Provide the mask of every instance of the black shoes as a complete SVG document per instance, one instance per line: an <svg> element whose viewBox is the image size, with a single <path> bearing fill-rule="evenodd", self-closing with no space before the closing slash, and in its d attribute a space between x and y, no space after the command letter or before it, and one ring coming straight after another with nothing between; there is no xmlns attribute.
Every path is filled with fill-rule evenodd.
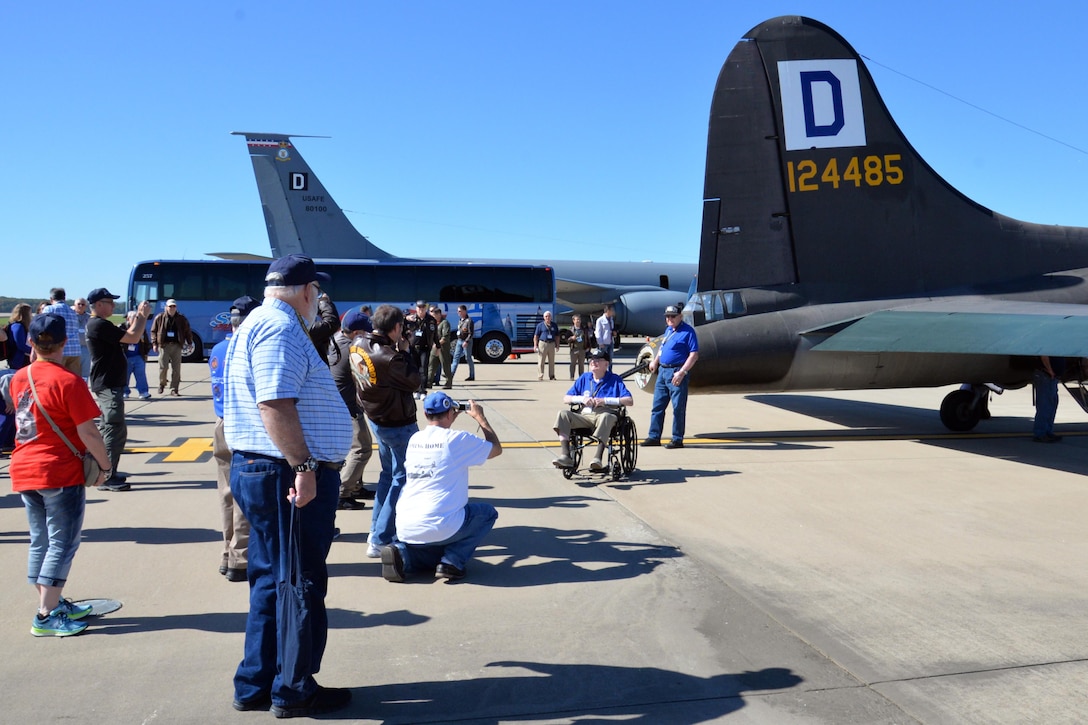
<svg viewBox="0 0 1088 725"><path fill-rule="evenodd" d="M343 510L361 510L366 508L365 503L353 497L345 497L339 499L338 505L338 509Z"/></svg>
<svg viewBox="0 0 1088 725"><path fill-rule="evenodd" d="M1062 440L1062 436L1056 435L1051 433L1044 436L1033 437L1033 442L1046 443L1054 443L1058 442Z"/></svg>
<svg viewBox="0 0 1088 725"><path fill-rule="evenodd" d="M684 444L682 440L672 440L664 446L667 449L674 449L683 448Z"/></svg>
<svg viewBox="0 0 1088 725"><path fill-rule="evenodd" d="M352 692L345 688L327 688L319 686L312 696L306 700L292 705L281 706L272 704L271 709L276 718L308 717L337 711L349 705L352 698Z"/></svg>
<svg viewBox="0 0 1088 725"><path fill-rule="evenodd" d="M235 568L227 568L224 575L227 580L231 582L243 582L248 580L247 569Z"/></svg>
<svg viewBox="0 0 1088 725"><path fill-rule="evenodd" d="M464 379L467 382L473 381L476 379L473 377L468 377Z"/></svg>
<svg viewBox="0 0 1088 725"><path fill-rule="evenodd" d="M443 578L452 580L464 578L465 574L464 570L446 562L442 562L437 565L435 572L436 578Z"/></svg>
<svg viewBox="0 0 1088 725"><path fill-rule="evenodd" d="M656 439L647 439L643 441L639 444L643 447L657 447L661 445L660 440Z"/></svg>
<svg viewBox="0 0 1088 725"><path fill-rule="evenodd" d="M393 545L385 545L381 549L382 576L388 581L393 582L404 582L404 566L402 554L397 546Z"/></svg>
<svg viewBox="0 0 1088 725"><path fill-rule="evenodd" d="M99 491L109 491L114 492L127 491L131 489L130 484L114 475L97 487Z"/></svg>
<svg viewBox="0 0 1088 725"><path fill-rule="evenodd" d="M249 701L242 701L235 699L233 702L233 708L238 711L244 712L251 711L268 711L272 706L270 695L265 695Z"/></svg>

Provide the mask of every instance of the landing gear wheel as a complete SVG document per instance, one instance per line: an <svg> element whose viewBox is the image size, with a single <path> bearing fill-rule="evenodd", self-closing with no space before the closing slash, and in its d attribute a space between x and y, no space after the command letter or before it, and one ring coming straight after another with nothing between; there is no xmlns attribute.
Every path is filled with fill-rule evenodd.
<svg viewBox="0 0 1088 725"><path fill-rule="evenodd" d="M958 432L970 431L977 425L982 415L981 406L977 405L976 394L973 390L960 389L951 392L943 400L940 410L940 417L943 424L950 430Z"/></svg>

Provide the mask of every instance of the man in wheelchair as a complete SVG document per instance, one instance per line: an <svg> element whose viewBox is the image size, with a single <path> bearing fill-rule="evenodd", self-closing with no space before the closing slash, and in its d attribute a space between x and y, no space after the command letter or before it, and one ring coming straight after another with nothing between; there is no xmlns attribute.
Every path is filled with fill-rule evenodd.
<svg viewBox="0 0 1088 725"><path fill-rule="evenodd" d="M606 471L608 467L603 461L605 450L621 406L633 406L633 398L620 375L609 371L610 355L606 350L595 348L586 352L586 359L590 370L578 378L563 398L571 408L559 411L554 428L559 437L562 455L553 461L553 465L561 469L572 469L576 464L571 456L570 441L572 429L589 429L598 442L595 453L589 467L592 472Z"/></svg>

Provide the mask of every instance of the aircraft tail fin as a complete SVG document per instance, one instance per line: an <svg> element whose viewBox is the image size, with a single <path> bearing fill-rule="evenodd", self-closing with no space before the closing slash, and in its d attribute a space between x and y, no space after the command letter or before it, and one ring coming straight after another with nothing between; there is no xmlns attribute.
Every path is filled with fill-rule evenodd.
<svg viewBox="0 0 1088 725"><path fill-rule="evenodd" d="M291 142L291 135L242 132L233 133L245 137L257 183L273 256L277 258L294 253L323 258L387 259L394 256L374 245L354 227Z"/></svg>
<svg viewBox="0 0 1088 725"><path fill-rule="evenodd" d="M1011 269L1029 275L1088 265L1084 235L1071 233L1069 228L1032 224L1005 217L973 202L942 179L914 150L890 115L861 57L839 34L815 20L787 15L757 25L734 47L721 70L711 103L699 265L699 290L802 286L809 301L923 296L933 291L986 285L1009 278Z"/></svg>

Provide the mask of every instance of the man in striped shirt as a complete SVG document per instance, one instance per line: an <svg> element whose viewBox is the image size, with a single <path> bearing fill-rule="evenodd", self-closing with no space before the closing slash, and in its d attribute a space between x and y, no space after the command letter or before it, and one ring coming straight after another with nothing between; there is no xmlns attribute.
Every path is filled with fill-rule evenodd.
<svg viewBox="0 0 1088 725"><path fill-rule="evenodd" d="M326 561L331 544L340 482L338 472L352 443L352 420L326 365L311 342L307 331L317 315L321 283L329 281L329 275L317 272L311 258L293 254L272 262L266 276L265 300L237 329L228 347L224 407L224 433L231 452L231 494L251 525L248 568L250 599L243 659L235 673L235 710L272 710L277 717L310 716L342 709L351 701L350 689L319 687L312 674L319 669L327 637L328 622L324 602L328 579ZM285 580L291 518L297 507L296 531L301 541L301 569L310 580L309 627L299 631L278 631L278 583Z"/></svg>

